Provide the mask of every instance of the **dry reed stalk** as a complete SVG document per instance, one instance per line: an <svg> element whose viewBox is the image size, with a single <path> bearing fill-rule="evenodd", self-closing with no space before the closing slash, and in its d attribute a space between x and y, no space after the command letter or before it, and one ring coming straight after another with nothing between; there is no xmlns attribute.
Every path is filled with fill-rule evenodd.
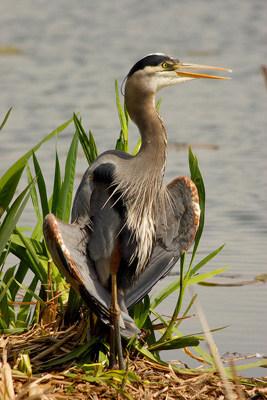
<svg viewBox="0 0 267 400"><path fill-rule="evenodd" d="M216 367L221 378L224 386L225 394L227 400L236 400L236 397L233 392L225 371L222 364L221 359L219 355L218 350L213 339L209 326L201 306L197 298L196 297L194 304L201 324L206 337L209 349L213 357ZM191 293L192 299L195 295L195 294L192 288L189 288Z"/></svg>
<svg viewBox="0 0 267 400"><path fill-rule="evenodd" d="M15 394L12 377L12 373L10 365L6 362L2 363L0 363L0 375L1 379L0 384L0 399L3 400L14 400L15 398Z"/></svg>

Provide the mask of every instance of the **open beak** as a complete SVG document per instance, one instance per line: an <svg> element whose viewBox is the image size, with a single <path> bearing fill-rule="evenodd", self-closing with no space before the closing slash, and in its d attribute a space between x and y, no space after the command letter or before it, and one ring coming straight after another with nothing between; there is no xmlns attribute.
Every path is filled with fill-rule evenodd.
<svg viewBox="0 0 267 400"><path fill-rule="evenodd" d="M207 66L195 64L188 64L182 63L175 66L175 71L178 76L196 79L198 78L215 79L230 79L230 78L213 75L209 75L196 72L187 72L183 70L188 70L203 70L201 69L210 70L218 70L223 71L232 72L232 70L218 67ZM179 70L182 69L181 71Z"/></svg>

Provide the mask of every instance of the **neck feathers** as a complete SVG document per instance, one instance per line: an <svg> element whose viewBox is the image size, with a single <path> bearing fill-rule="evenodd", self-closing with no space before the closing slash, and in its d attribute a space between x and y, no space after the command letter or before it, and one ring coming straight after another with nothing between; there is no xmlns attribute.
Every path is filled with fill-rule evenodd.
<svg viewBox="0 0 267 400"><path fill-rule="evenodd" d="M131 118L138 126L142 140L142 144L139 153L134 157L129 160L120 160L117 166L115 176L116 191L120 192L127 211L127 226L137 243L136 252L132 257L132 262L137 256L138 260L136 273L139 274L145 266L150 258L157 229L159 218L159 212L161 213L160 220L165 214L165 205L168 200L167 190L163 182L167 153L167 136L163 121L159 114L154 107L154 96L145 96L141 98L133 95L129 98L126 94L126 106Z"/></svg>

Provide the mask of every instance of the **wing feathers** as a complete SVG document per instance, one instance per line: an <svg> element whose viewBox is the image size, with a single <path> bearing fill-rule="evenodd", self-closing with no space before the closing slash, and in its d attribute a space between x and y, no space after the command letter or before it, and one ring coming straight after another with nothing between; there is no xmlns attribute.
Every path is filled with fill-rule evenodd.
<svg viewBox="0 0 267 400"><path fill-rule="evenodd" d="M182 253L188 249L194 240L198 227L200 214L198 194L195 184L188 177L180 177L173 180L167 187L172 201L166 205L166 211L167 225L163 223L159 226L157 239L150 259L144 271L139 277L132 288L125 293L125 301L127 308L131 308L135 304L139 302L153 287L157 282L168 274L180 257Z"/></svg>
<svg viewBox="0 0 267 400"><path fill-rule="evenodd" d="M166 206L165 214L159 209L159 220L157 237L150 260L133 287L125 289L124 297L121 293L118 298L121 309L121 318L120 323L122 336L130 337L139 331L134 322L128 314L127 310L142 299L158 281L168 274L183 252L187 250L194 240L198 227L200 214L197 189L193 182L189 178L181 177L172 181L167 187L170 197L170 201ZM111 292L101 284L93 261L89 256L88 249L92 244L90 238L93 227L85 226L85 217L72 224L67 224L57 219L53 214L49 214L44 220L44 236L49 250L56 264L74 288L78 292L89 307L106 323L111 325L110 309L111 299ZM81 204L77 199L75 212L78 213L77 204ZM93 185L88 180L86 184Z"/></svg>
<svg viewBox="0 0 267 400"><path fill-rule="evenodd" d="M76 291L79 293L87 305L106 323L111 325L110 309L111 299L110 293L100 282L93 264L88 257L86 248L88 233L85 228L81 228L78 224L67 224L57 219L52 213L46 216L44 223L44 234L49 252L50 252L56 265L67 278ZM126 337L131 337L139 331L130 316L125 312L126 308L122 306L121 318L120 320L121 334Z"/></svg>

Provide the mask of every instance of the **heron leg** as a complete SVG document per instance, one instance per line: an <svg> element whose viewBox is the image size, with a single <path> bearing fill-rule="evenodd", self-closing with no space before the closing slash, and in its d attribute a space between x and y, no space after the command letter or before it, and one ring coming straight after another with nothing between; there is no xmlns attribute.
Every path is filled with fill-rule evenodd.
<svg viewBox="0 0 267 400"><path fill-rule="evenodd" d="M111 354L111 361L116 359L115 358L115 343L117 346L118 357L119 363L119 368L123 370L124 369L125 369L122 351L122 347L120 331L120 325L119 321L120 315L120 308L117 299L117 275L113 273L112 278L112 292L111 315L114 329L113 334L112 333L110 338Z"/></svg>
<svg viewBox="0 0 267 400"><path fill-rule="evenodd" d="M116 355L115 348L117 344L118 359L119 361L119 369L125 369L123 357L120 330L120 324L119 320L121 311L118 303L117 290L117 273L120 263L121 256L120 255L120 249L119 242L115 251L112 255L110 271L111 273L112 295L111 302L111 316L113 324L114 330L112 329L110 336L110 367L114 369L115 363Z"/></svg>
<svg viewBox="0 0 267 400"><path fill-rule="evenodd" d="M110 329L110 350L109 365L110 369L114 369L116 364L116 357L115 346L116 348L115 341L114 329L112 326Z"/></svg>

